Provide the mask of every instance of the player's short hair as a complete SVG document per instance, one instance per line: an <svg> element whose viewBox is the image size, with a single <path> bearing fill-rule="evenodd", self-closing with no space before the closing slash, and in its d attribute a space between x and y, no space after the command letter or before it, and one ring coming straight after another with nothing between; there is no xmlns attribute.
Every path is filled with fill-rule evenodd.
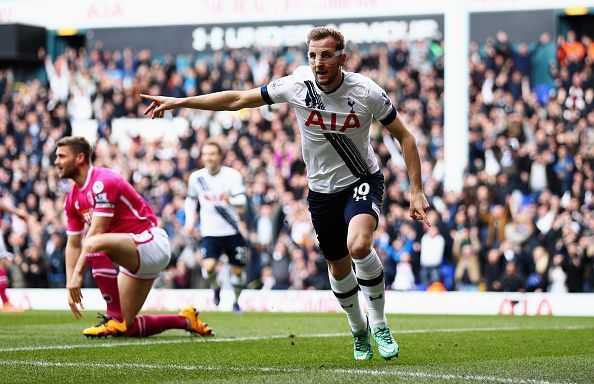
<svg viewBox="0 0 594 384"><path fill-rule="evenodd" d="M312 41L320 40L330 36L334 38L336 42L336 50L340 51L345 48L345 42L343 34L337 30L333 28L329 27L315 27L308 33L307 40L308 45Z"/></svg>
<svg viewBox="0 0 594 384"><path fill-rule="evenodd" d="M80 153L85 154L86 162L90 164L91 162L92 148L90 144L84 137L78 136L68 136L64 137L57 142L56 146L59 147L65 146L70 147L76 157Z"/></svg>
<svg viewBox="0 0 594 384"><path fill-rule="evenodd" d="M225 151L221 144L220 143L213 139L209 139L205 140L202 146L203 149L206 146L213 146L217 148L219 153L222 157L224 157Z"/></svg>

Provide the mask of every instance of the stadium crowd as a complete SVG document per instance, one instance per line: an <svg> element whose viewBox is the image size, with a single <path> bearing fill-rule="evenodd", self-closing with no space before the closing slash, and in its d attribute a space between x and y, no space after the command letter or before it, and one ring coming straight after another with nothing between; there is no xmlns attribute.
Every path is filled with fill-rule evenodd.
<svg viewBox="0 0 594 384"><path fill-rule="evenodd" d="M472 42L470 56L470 105L469 162L462 193L444 192L443 87L443 43L439 41L396 41L386 45L348 46L346 69L368 75L386 90L417 139L422 163L424 188L432 208L429 217L434 226L428 229L408 218L407 175L397 143L376 124L372 129L372 143L385 173L386 193L374 244L384 264L387 287L396 290L418 290L440 281L447 290L529 291L573 292L594 291L594 44L590 38L570 32L555 43L545 32L538 42L511 44L503 31L485 42ZM47 78L15 83L10 69L0 70L0 190L4 198L31 213L32 219L27 222L5 213L0 224L7 246L15 256L8 272L12 287L65 287L63 202L70 185L59 179L53 165L56 141L72 132L72 121L93 118L98 122L95 164L110 167L123 174L150 203L172 239L173 261L156 283L161 288L207 288L201 272L198 242L182 234L188 173L197 167L201 143L210 136L228 145L225 164L242 172L249 198L241 225L249 244L248 288L275 289L329 289L326 264L320 253L304 198L307 186L295 116L287 105L234 112L175 111L175 115L189 120L190 129L176 141L148 141L139 135L127 151L122 151L110 136L113 118L141 118L146 105L141 102L140 93L188 96L228 89L250 89L291 73L297 66L308 64L302 48L257 48L156 58L148 50L108 50L98 45L90 51L69 49L54 60L40 52ZM87 276L85 286L93 286L92 276Z"/></svg>

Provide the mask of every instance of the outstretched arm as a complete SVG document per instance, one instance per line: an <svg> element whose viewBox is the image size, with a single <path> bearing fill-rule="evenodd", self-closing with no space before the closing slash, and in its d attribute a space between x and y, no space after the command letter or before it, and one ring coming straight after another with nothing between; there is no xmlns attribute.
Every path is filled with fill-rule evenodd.
<svg viewBox="0 0 594 384"><path fill-rule="evenodd" d="M243 91L225 91L204 95L183 98L179 98L141 94L141 97L152 102L143 114L148 115L150 114L151 118L162 117L164 111L179 108L189 108L214 111L231 110L237 110L245 108L249 108L258 107L266 104L262 97L260 87Z"/></svg>
<svg viewBox="0 0 594 384"><path fill-rule="evenodd" d="M400 142L410 182L410 217L418 221L422 220L428 226L432 226L427 217L426 213L429 208L429 205L423 191L421 176L421 167L420 160L415 138L405 125L398 114L393 121L384 127Z"/></svg>

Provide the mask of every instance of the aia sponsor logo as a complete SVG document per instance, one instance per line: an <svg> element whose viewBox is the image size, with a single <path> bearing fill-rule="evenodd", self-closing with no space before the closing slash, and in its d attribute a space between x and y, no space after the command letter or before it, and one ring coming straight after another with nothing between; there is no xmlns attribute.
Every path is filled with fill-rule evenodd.
<svg viewBox="0 0 594 384"><path fill-rule="evenodd" d="M358 116L354 112L349 113L343 121L338 121L337 114L333 113L329 114L325 112L323 117L322 111L312 110L305 124L305 126L309 127L314 125L320 127L324 131L333 131L344 132L348 129L356 128L357 129L361 127Z"/></svg>
<svg viewBox="0 0 594 384"><path fill-rule="evenodd" d="M350 109L349 113L343 121L338 121L337 114L333 112L329 114L329 120L328 117L328 113L324 111L324 115L320 110L312 110L305 124L308 127L315 125L319 126L324 131L333 131L344 132L348 129L353 128L357 129L361 127L359 119L355 112L354 105L355 107L356 102L347 97L347 103Z"/></svg>

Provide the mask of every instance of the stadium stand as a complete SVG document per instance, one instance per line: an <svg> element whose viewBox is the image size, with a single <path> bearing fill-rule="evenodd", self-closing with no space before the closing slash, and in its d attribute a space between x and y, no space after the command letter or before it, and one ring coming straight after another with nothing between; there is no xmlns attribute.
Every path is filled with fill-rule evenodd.
<svg viewBox="0 0 594 384"><path fill-rule="evenodd" d="M420 223L408 220L407 177L397 146L375 126L373 145L384 170L387 187L375 244L385 266L387 287L397 290L422 290L438 280L449 290L594 291L594 44L590 37L569 32L555 43L547 33L535 42L512 44L503 31L483 42L472 42L470 56L470 159L462 193L443 192L443 41L422 40L365 46L349 45L346 70L367 74L386 90L418 140L425 190L432 207L433 231L425 231ZM35 219L28 224L13 216L2 216L2 232L15 260L8 270L12 287L64 287L64 228L62 205L69 184L60 180L52 166L56 141L72 132L72 120L93 118L98 121L95 163L116 169L150 202L172 239L173 256L171 265L156 283L163 288L207 288L200 272L200 252L181 232L187 178L199 157L199 145L209 136L230 144L226 164L240 171L246 182L248 204L242 225L250 241L251 255L247 270L251 288L274 289L328 289L327 271L316 242L304 200L307 187L293 112L286 106L228 113L176 110L175 116L188 120L191 129L178 142L145 140L142 136L134 137L130 148L123 152L110 137L114 118L141 118L145 107L138 94L142 93L189 96L227 89L249 89L290 73L298 66L308 63L299 48L222 50L212 55L153 57L149 51L128 49L111 51L98 46L88 51L68 49L56 59L39 54L45 64L42 76L28 82L15 82L10 68L0 70L0 189L4 198L31 212ZM84 285L94 286L90 275Z"/></svg>

